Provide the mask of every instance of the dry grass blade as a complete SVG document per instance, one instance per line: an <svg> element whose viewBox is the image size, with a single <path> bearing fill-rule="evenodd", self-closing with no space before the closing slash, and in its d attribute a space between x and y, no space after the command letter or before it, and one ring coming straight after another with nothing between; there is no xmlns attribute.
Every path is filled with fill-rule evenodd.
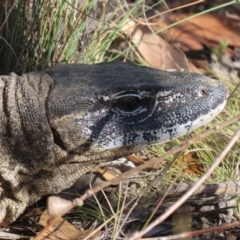
<svg viewBox="0 0 240 240"><path fill-rule="evenodd" d="M128 238L128 240L134 240L140 238L154 227L162 222L169 216L179 207L200 187L207 179L219 165L224 158L238 140L240 136L240 128L234 135L220 155L216 158L215 162L203 176L190 188L188 192L183 195L175 204L168 208L164 214L163 214L150 224L146 228L139 232L134 233L131 237Z"/></svg>
<svg viewBox="0 0 240 240"><path fill-rule="evenodd" d="M104 3L96 0L90 1L81 1L75 0L61 1L63 0L50 1L44 0L40 1L32 0L31 1L19 0L15 1L11 0L3 3L4 7L0 9L0 29L1 33L0 40L0 55L5 61L0 63L0 74L7 74L13 71L19 73L40 70L57 63L62 62L73 63L71 62L92 63L106 61L106 54L112 43L120 34L120 30L130 16L138 10L143 0L138 0L136 4L127 11L120 4Z"/></svg>
<svg viewBox="0 0 240 240"><path fill-rule="evenodd" d="M211 12L214 8L199 12L195 15L179 15L175 10L203 2L203 0L199 0L174 8L168 9L165 2L160 0L154 1L154 5L147 6L145 0L128 1L68 0L42 1L32 0L1 1L0 16L0 56L5 60L0 62L0 74L6 74L12 71L19 73L44 69L48 66L61 62L70 63L74 62L90 64L105 61L122 60L128 60L163 69L191 69L184 54L175 49L171 44L157 34L161 33L167 34L171 40L177 35L177 41L188 49L202 49L205 45L210 47L212 42L219 45L219 41L223 41L228 34L232 39L228 43L234 46L239 46L237 31L230 31L227 26L223 34L219 31L210 32L211 29L217 30L226 25L220 20L228 18L215 17L205 12ZM63 202L58 199L60 204L56 204L56 201L49 203L48 210L51 204L55 207L51 213L51 217L62 215L102 189L132 176L137 172L147 168L151 170L158 167L161 160L165 160L163 165L175 154L190 146L198 155L203 167L208 168L229 139L240 125L236 123L240 120L240 116L230 119L240 113L240 100L237 88L233 97L228 100L228 104L222 114L217 117L215 121L223 122L185 142L165 153L166 150L182 139L175 140L168 145L160 146L158 152L152 149L151 151L161 156L139 166L118 176L112 180L104 183L87 191L81 198L77 198L72 202ZM144 199L143 191L137 193L137 197L131 195L129 190L122 198L120 185L118 206L110 204L108 200L109 215L107 214L101 201L96 198L99 209L95 208L80 216L84 219L87 215L96 221L95 210L102 219L97 223L99 227L88 236L84 235L84 239L88 239L105 226L104 233L116 239L122 234L124 235L130 219L134 213L135 204L143 204L138 198ZM215 170L215 176L207 181L216 183L233 181L238 185L240 179L236 179L239 163L239 151L235 145L220 168ZM182 177L174 175L180 168L172 166L161 172L161 183L165 190L159 193L171 195L171 186ZM192 182L197 180L198 176L182 178L190 185L177 194L185 194L181 201L185 200L194 189L190 187ZM168 215L179 205L172 205L168 212L160 217L158 221L162 221ZM230 5L238 1L230 1L217 7L222 7ZM216 139L210 138L199 141L216 132ZM164 11L158 11L155 5L165 6ZM170 17L171 23L164 21L166 12ZM146 186L152 190L157 180ZM54 218L49 223L44 230L53 226ZM138 232L133 237L140 237L144 232ZM220 78L219 71L210 71ZM60 212L58 208L62 203L65 207ZM153 11L155 16L149 17L149 11ZM145 223L144 227L153 219L150 217ZM184 235L172 236L172 239L177 239ZM126 214L125 209L129 205L131 209ZM43 230L37 237L43 239ZM226 225L219 229L226 229L232 226ZM232 25L240 21L238 20L231 20ZM222 193L225 188L220 188L217 193ZM230 128L225 128L234 123L236 124ZM198 188L204 192L208 189ZM152 200L150 193L147 199ZM204 19L204 27L200 26ZM232 189L228 189L228 193L231 194ZM153 217L158 205L152 213ZM133 198L128 198L127 193ZM164 196L159 204L163 202ZM221 155L216 159L220 160ZM239 193L238 188L235 193ZM158 192L160 188L156 188Z"/></svg>
<svg viewBox="0 0 240 240"><path fill-rule="evenodd" d="M214 196L215 197L221 198L221 200L226 199L228 199L234 196L240 195L240 181L232 181L230 182L226 182L211 184L202 185L202 186L198 188L198 189L192 196L204 197L205 198L209 197L209 198ZM168 190L164 190L159 192L159 196L164 196L166 193L168 197L177 197L181 196L187 192L191 188L191 184L181 183L177 184L174 189Z"/></svg>
<svg viewBox="0 0 240 240"><path fill-rule="evenodd" d="M139 166L124 173L123 173L111 180L103 183L91 189L86 191L84 195L79 198L74 199L73 202L73 206L77 206L79 202L83 203L82 202L99 191L113 184L119 183L121 181L132 176L132 175L138 171L140 171L147 168L153 168L158 165L158 163L162 160L166 159L167 157L179 152L191 145L208 136L216 132L221 129L225 128L230 125L240 120L240 115L237 116L225 122L219 124L203 133L199 134L193 138L180 144L180 145L171 149L171 150L164 154L160 157L153 159L152 159L145 163ZM49 208L49 206L46 207Z"/></svg>
<svg viewBox="0 0 240 240"><path fill-rule="evenodd" d="M179 239L192 237L208 233L217 232L222 232L231 229L240 225L240 222L238 221L230 224L228 224L221 226L213 227L206 229L194 231L182 233L183 234L174 235L165 237L157 238L159 240L177 240ZM153 240L153 238L144 238L144 240Z"/></svg>
<svg viewBox="0 0 240 240"><path fill-rule="evenodd" d="M158 162L186 148L192 144L214 133L219 130L228 126L240 120L240 115L237 116L223 123L219 124L205 132L200 134L193 138L189 140L184 142L178 146L172 149L158 158L153 159L139 166L124 173L123 173L110 181L102 183L102 184L92 189L87 191L80 199L83 201L87 198L91 196L102 189L113 184L115 184L129 177L137 171L139 171L149 167L149 168L153 168L158 165Z"/></svg>

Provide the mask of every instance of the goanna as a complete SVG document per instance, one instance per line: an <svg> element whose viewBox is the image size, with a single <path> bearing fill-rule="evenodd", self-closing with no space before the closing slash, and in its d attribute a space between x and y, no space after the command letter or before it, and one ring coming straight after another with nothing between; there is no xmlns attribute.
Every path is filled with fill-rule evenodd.
<svg viewBox="0 0 240 240"><path fill-rule="evenodd" d="M10 222L15 220L25 209L28 205L32 204L46 194L55 194L70 186L82 175L87 172L94 166L103 161L110 161L117 158L137 151L143 148L166 142L188 133L212 120L225 106L228 94L227 88L218 81L196 73L167 72L125 63L102 63L93 65L74 64L58 65L43 72L30 73L19 76L13 73L8 76L0 76L0 204L0 222Z"/></svg>

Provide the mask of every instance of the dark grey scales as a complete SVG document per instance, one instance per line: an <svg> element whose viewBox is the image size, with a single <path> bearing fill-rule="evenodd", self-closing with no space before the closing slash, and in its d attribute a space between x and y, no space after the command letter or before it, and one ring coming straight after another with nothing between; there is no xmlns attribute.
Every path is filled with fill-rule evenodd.
<svg viewBox="0 0 240 240"><path fill-rule="evenodd" d="M224 108L228 94L227 88L218 81L196 73L167 72L125 63L103 63L94 65L59 65L42 72L36 72L18 76L12 73L8 76L0 76L0 132L0 222L12 222L23 212L28 205L32 204L44 195L58 193L64 189L69 187L82 175L101 162L115 159L149 146L162 143L187 133L209 122Z"/></svg>

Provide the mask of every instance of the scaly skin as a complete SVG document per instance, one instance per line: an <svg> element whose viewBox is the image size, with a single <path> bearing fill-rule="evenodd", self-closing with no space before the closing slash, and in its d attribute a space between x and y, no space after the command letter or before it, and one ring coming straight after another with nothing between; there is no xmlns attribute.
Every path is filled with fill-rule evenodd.
<svg viewBox="0 0 240 240"><path fill-rule="evenodd" d="M70 186L82 175L101 162L110 161L119 157L130 154L140 149L165 142L188 133L210 121L224 108L228 94L227 88L220 82L195 73L166 72L124 63L103 63L94 65L59 65L42 72L25 74L21 77L14 74L7 76L0 76L0 93L1 97L0 112L0 160L0 194L0 222L13 221L24 211L27 206L35 202L44 195L57 193Z"/></svg>

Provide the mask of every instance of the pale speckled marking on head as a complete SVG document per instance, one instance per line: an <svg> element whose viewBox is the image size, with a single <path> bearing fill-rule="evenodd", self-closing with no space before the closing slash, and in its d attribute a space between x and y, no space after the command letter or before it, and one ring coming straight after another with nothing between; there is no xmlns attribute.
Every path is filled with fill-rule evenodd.
<svg viewBox="0 0 240 240"><path fill-rule="evenodd" d="M184 93L171 91L160 91L154 95L155 102L151 108L149 109L144 108L139 110L139 108L130 113L113 109L105 109L105 111L96 111L92 113L88 113L82 118L75 119L76 124L82 125L82 133L86 138L90 133L94 135L93 131L89 131L95 124L94 120L97 116L100 118L105 115L106 116L110 111L120 117L133 117L144 112L147 112L146 117L136 121L136 119L128 120L127 125L132 125L133 131L137 125L142 123L152 116L154 112L160 116L163 109L161 105L165 107L165 112L163 111L162 115L167 115L166 109L170 109L171 115L169 122L162 128L159 125L159 128L144 130L137 129L132 132L130 127L125 133L124 128L120 134L116 126L112 125L109 134L105 134L105 137L99 141L98 137L92 137L91 141L92 141L91 149L94 151L103 151L120 148L124 146L129 146L134 152L144 147L163 143L184 135L209 122L221 112L226 103L226 99L218 106L205 114L201 114L195 119L191 121L186 120L180 124L178 117L177 111L174 111L174 108L171 109L171 104L175 106L185 106L187 99ZM148 97L152 95L149 92L143 91L142 96L131 93L121 95L121 97L131 96L135 96L142 100L143 96ZM118 94L114 94L114 96L107 100L112 101L120 98ZM202 98L203 96L200 91L196 91L196 98Z"/></svg>
<svg viewBox="0 0 240 240"><path fill-rule="evenodd" d="M168 129L167 128L145 132L137 131L133 134L129 133L125 133L124 135L114 136L114 134L106 137L105 141L103 141L101 147L97 144L92 146L92 148L98 151L104 151L112 149L116 149L126 145L131 145L131 149L134 151L138 151L145 147L150 147L170 141L181 136L185 135L202 126L208 123L218 115L223 109L226 103L226 100L218 107L208 114L200 116L199 118L193 121L189 121L186 123L181 125L177 124Z"/></svg>

